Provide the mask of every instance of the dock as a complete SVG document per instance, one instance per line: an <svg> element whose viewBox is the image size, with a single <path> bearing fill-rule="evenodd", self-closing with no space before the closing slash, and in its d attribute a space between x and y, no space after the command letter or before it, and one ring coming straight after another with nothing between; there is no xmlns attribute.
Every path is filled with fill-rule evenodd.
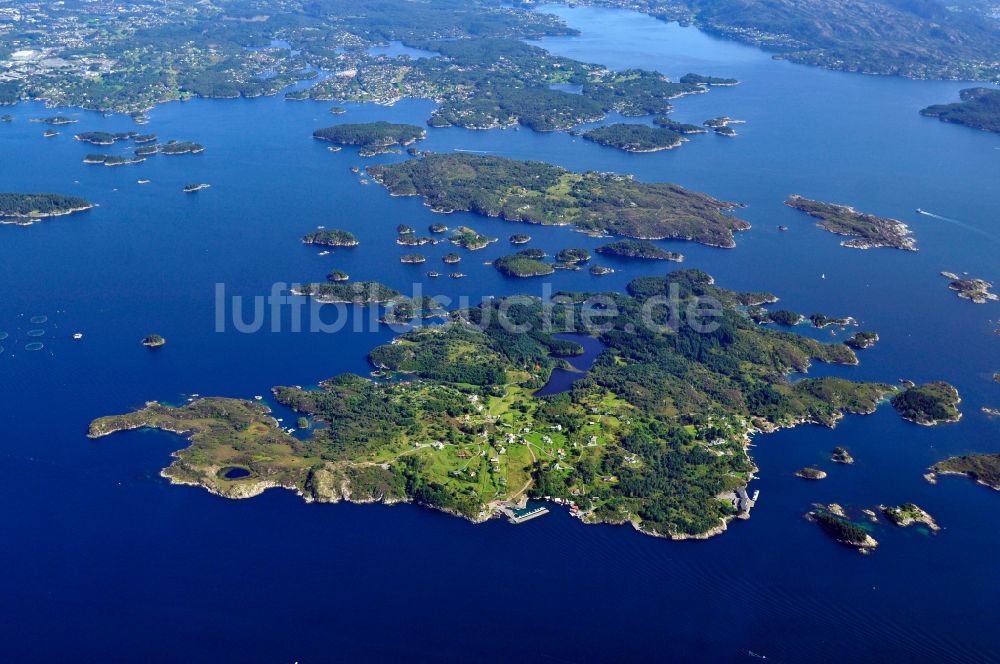
<svg viewBox="0 0 1000 664"><path fill-rule="evenodd" d="M543 506L532 508L525 508L521 509L505 506L500 509L508 518L508 522L516 525L521 524L549 513L549 510Z"/></svg>

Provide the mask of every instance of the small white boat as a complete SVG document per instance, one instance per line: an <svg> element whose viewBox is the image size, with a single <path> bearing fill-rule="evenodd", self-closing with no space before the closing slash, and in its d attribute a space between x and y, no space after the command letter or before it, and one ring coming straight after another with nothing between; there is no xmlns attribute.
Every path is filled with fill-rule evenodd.
<svg viewBox="0 0 1000 664"><path fill-rule="evenodd" d="M73 339L76 340L80 340L83 338L83 334L81 333L77 333L73 334Z"/></svg>

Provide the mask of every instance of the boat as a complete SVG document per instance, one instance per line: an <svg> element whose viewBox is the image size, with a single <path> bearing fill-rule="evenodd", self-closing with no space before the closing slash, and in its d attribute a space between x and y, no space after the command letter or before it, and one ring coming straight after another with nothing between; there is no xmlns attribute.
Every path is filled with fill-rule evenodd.
<svg viewBox="0 0 1000 664"><path fill-rule="evenodd" d="M137 184L143 185L151 182L151 180L147 179L139 179L138 181L137 179Z"/></svg>
<svg viewBox="0 0 1000 664"><path fill-rule="evenodd" d="M75 340L79 340L83 338L83 334L81 333L77 333L73 334L73 339Z"/></svg>
<svg viewBox="0 0 1000 664"><path fill-rule="evenodd" d="M319 256L325 256L330 255L331 252L327 250L325 250L318 253Z"/></svg>

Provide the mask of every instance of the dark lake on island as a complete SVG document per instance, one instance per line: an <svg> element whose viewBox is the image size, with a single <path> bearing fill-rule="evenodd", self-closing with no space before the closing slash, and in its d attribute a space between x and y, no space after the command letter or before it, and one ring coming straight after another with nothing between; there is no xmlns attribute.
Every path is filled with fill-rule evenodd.
<svg viewBox="0 0 1000 664"><path fill-rule="evenodd" d="M918 116L919 108L954 99L969 83L841 74L774 60L764 52L625 10L551 8L582 34L538 42L560 55L615 67L737 77L742 85L675 100L675 120L698 123L723 115L745 120L736 137L697 135L677 150L631 155L559 131L430 129L420 150L469 150L672 182L748 205L734 213L753 224L730 250L659 241L730 289L772 291L789 310L852 317L882 338L854 367L814 367L810 373L889 382L947 380L963 394L961 423L933 428L909 425L884 406L874 416L846 416L836 429L808 426L755 437L751 453L759 470L748 490L761 492L751 518L706 541L675 542L639 535L631 527L585 526L560 508L522 528L497 519L479 525L416 506L310 504L279 488L249 500L225 500L193 486L172 486L159 474L184 441L173 434L136 430L93 441L85 436L93 417L133 410L150 400L179 404L196 394L269 400L274 385L311 385L345 371L368 376L367 352L397 335L367 309L348 309L348 326L333 334L292 332L287 316L275 332L216 331L216 295L268 296L273 284L321 280L332 270L454 300L543 291L623 291L630 279L675 270L679 265L594 255L613 275L563 270L543 279L508 279L485 263L510 252L507 236L527 232L550 256L567 247L595 248L607 242L562 228L519 225L469 214L435 215L415 198L390 197L378 184L362 185L350 167L406 159L406 154L362 159L352 147L333 153L310 134L333 123L383 120L424 125L435 103L412 99L389 106L344 103L344 115L330 115L331 102L285 102L281 97L172 103L153 108L146 131L203 144L206 152L111 168L81 163L96 148L73 140L73 130L45 140L32 118L60 114L78 119L78 131L135 131L131 118L23 103L6 109L15 121L0 125L0 191L52 191L87 197L99 207L28 227L0 226L0 485L5 544L0 548L0 637L5 661L117 661L138 653L150 661L624 662L628 661L743 662L766 656L768 662L996 662L1000 647L997 618L1000 494L960 478L943 478L933 487L921 477L930 464L952 454L1000 451L1000 422L980 410L1000 406L999 304L973 305L949 292L943 269L1000 283L1000 137ZM851 250L782 201L794 193L904 220L914 230L921 251ZM928 510L944 530L933 538L880 521L870 527L881 545L868 557L835 543L802 516L815 503L839 502L851 510L910 501ZM435 222L469 226L500 241L472 254L460 266L469 279L426 279L426 266L400 264L396 225L406 222L422 233ZM361 245L323 255L300 238L320 225L354 232ZM856 331L799 327L794 331L837 342ZM170 344L152 354L135 341L155 331ZM822 482L807 482L793 473L814 464L830 473ZM436 266L453 247L444 243L419 249ZM831 464L830 452L847 445L856 464ZM212 184L194 196L182 191L191 181ZM288 427L297 414L273 407Z"/></svg>
<svg viewBox="0 0 1000 664"><path fill-rule="evenodd" d="M538 396L549 396L568 391L576 381L584 377L591 367L599 354L604 350L605 346L597 339L585 334L564 333L555 335L559 339L571 341L580 344L583 348L583 354L563 358L570 364L573 370L558 368L554 369L547 383L534 394Z"/></svg>

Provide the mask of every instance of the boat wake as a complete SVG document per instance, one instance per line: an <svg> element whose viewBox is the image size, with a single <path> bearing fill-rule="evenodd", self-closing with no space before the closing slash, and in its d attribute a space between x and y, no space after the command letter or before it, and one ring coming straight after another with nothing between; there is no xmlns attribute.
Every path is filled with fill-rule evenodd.
<svg viewBox="0 0 1000 664"><path fill-rule="evenodd" d="M993 234L959 220L936 214L917 207L916 213L928 217L954 225L986 237L992 240L1000 242L1000 238Z"/></svg>

